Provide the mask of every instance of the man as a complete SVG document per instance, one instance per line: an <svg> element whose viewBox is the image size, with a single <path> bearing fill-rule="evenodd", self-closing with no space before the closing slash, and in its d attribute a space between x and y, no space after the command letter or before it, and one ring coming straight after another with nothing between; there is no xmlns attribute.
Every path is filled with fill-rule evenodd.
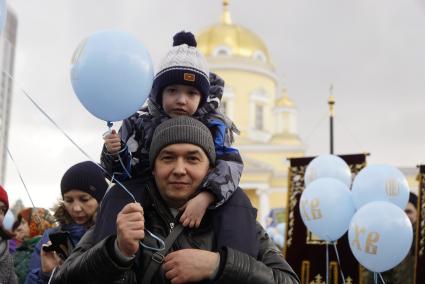
<svg viewBox="0 0 425 284"><path fill-rule="evenodd" d="M154 181L148 180L133 180L124 184L129 192L118 186L114 187L105 195L95 228L87 233L70 256L52 278L51 283L145 283L142 278L151 272L151 263L158 262L162 265L156 270L150 283L202 283L209 280L215 283L299 283L296 275L273 244L262 227L258 225L258 237L260 244L260 251L256 259L235 249L227 247L219 248L215 247L215 238L209 219L214 210L209 210L199 228L185 228L174 242L170 250L163 259L153 252L159 244L150 232L165 239L177 222L179 210L193 196L215 161L215 151L212 137L207 127L195 119L187 116L179 116L166 121L157 127L153 136L149 157ZM241 199L246 197L239 188L228 202L235 206L239 205ZM132 202L133 198L140 203ZM140 240L144 243L141 247Z"/></svg>

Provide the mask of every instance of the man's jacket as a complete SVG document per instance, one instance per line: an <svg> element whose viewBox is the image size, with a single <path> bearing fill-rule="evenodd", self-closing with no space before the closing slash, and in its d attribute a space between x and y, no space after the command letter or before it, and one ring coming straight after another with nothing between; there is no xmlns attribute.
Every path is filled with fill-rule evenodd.
<svg viewBox="0 0 425 284"><path fill-rule="evenodd" d="M89 230L63 265L53 275L50 283L141 283L144 273L151 260L152 250L141 248L134 259L125 263L120 260L115 253L114 246L116 238L116 217L123 207L130 202L134 202L128 193L119 186L114 186L104 197L95 227ZM256 259L246 254L231 248L223 248L225 257L221 257L220 264L221 269L212 283L248 284L253 283L265 284L272 283L299 283L296 275L260 225L258 225L258 237L260 241L260 251ZM126 181L125 186L143 207L145 216L145 228L163 239L167 236L175 223L175 219L168 208L159 196L158 192L153 183L144 179ZM174 243L170 251L188 248L216 251L214 244L214 235L209 220L209 216L205 215L199 228L195 229L186 228ZM151 283L159 284L170 283L165 277L160 267ZM157 242L146 232L143 244L151 246L158 246ZM212 210L209 214L213 214Z"/></svg>

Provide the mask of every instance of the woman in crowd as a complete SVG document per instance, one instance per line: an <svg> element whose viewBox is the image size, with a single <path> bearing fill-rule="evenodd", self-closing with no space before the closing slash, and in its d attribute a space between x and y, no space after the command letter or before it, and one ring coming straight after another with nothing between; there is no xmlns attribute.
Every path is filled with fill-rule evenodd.
<svg viewBox="0 0 425 284"><path fill-rule="evenodd" d="M54 216L59 226L46 231L37 245L31 258L28 276L25 283L47 283L54 268L59 265L67 257L86 231L89 228L94 224L95 214L108 186L100 168L91 161L86 161L77 164L68 169L63 176L61 182L61 189L62 199L58 205L54 210Z"/></svg>

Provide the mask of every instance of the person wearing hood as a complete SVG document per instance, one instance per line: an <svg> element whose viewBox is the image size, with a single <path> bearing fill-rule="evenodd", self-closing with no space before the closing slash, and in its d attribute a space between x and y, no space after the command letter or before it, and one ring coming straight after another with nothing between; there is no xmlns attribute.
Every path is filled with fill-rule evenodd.
<svg viewBox="0 0 425 284"><path fill-rule="evenodd" d="M46 230L55 226L54 218L47 209L34 207L35 208L26 208L20 211L13 226L13 232L15 233L15 237L20 243L14 254L14 261L15 271L18 277L18 283L23 284L28 273L28 266L31 255L34 251L36 245L39 241L41 237Z"/></svg>
<svg viewBox="0 0 425 284"><path fill-rule="evenodd" d="M60 226L45 231L41 239L36 246L35 250L31 257L28 274L25 283L48 283L51 274L54 268L63 262L88 229L94 224L96 212L108 186L101 169L94 163L90 161L85 161L74 165L67 170L63 176L61 182L61 191L62 199L54 210L54 217ZM54 246L59 244L53 243L49 239L54 240L54 236L61 237L63 242L59 245L59 249L54 250ZM43 248L49 246L52 250Z"/></svg>
<svg viewBox="0 0 425 284"><path fill-rule="evenodd" d="M209 71L209 67L206 59L197 47L197 43L193 33L182 31L173 36L173 46L163 58L154 79L147 107L124 121L118 134L114 132L107 134L104 138L105 142L102 153L101 160L102 166L117 179L122 181L130 178L149 177L151 168L149 161L149 150L152 146L152 136L159 124L174 117L183 116L193 117L203 123L212 134L217 158L212 170L208 174L200 187L198 193L179 209L182 213L180 220L183 226L191 228L198 227L207 211L217 211L212 222L217 234L219 246L228 246L241 250L256 258L259 250L259 244L257 240L255 219L257 212L250 202L248 198L242 198L243 206L227 206L227 202L237 190L243 168L243 162L238 150L232 147L233 137L233 132L238 133L235 125L219 109L224 87L224 81L217 75ZM229 224L238 224L237 228Z"/></svg>
<svg viewBox="0 0 425 284"><path fill-rule="evenodd" d="M0 188L0 283L6 283L13 284L17 283L17 277L14 268L13 259L9 252L8 241L10 239L13 237L13 234L4 228L3 223L4 218L9 208L9 204L8 197L7 193L1 185Z"/></svg>

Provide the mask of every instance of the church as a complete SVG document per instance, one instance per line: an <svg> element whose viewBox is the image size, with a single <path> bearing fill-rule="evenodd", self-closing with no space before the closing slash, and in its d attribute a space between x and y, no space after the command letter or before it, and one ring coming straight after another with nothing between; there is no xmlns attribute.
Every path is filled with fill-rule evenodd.
<svg viewBox="0 0 425 284"><path fill-rule="evenodd" d="M234 122L240 131L240 135L235 137L235 146L241 153L244 163L244 169L240 184L258 210L258 219L262 224L267 225L271 217L281 224L285 219L285 209L287 202L288 166L288 158L304 156L305 148L298 135L297 126L297 109L284 87L284 83L278 77L273 62L266 45L259 36L242 26L232 23L228 0L223 0L223 11L220 22L199 31L196 35L199 50L206 56L211 71L221 76L226 82L221 107L222 111Z"/></svg>

